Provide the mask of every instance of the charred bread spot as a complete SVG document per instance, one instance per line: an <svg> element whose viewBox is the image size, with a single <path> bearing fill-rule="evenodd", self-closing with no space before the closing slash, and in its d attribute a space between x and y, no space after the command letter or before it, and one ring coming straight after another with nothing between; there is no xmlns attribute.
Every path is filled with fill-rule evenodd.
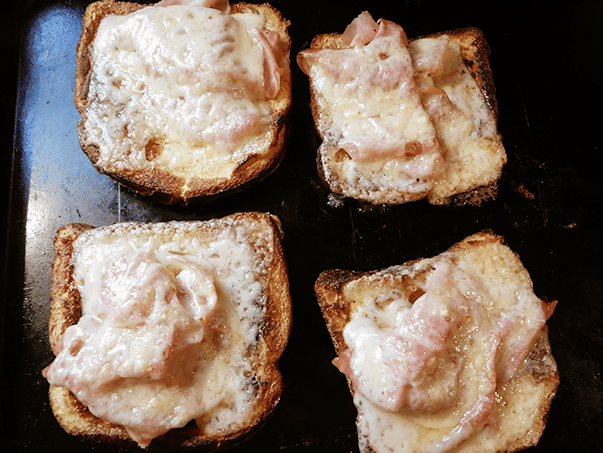
<svg viewBox="0 0 603 453"><path fill-rule="evenodd" d="M155 136L150 139L145 146L145 156L148 161L152 161L156 159L162 152L164 147L164 141L162 137Z"/></svg>
<svg viewBox="0 0 603 453"><path fill-rule="evenodd" d="M406 143L405 148L405 155L409 157L414 157L419 155L422 154L423 150L423 146L421 142L414 140L413 140Z"/></svg>
<svg viewBox="0 0 603 453"><path fill-rule="evenodd" d="M336 162L342 162L351 160L351 158L349 154L343 149L340 149L335 153L333 161Z"/></svg>
<svg viewBox="0 0 603 453"><path fill-rule="evenodd" d="M286 114L279 114L274 118L272 124L273 122L274 127L275 127L279 129L285 125L286 124L287 116Z"/></svg>

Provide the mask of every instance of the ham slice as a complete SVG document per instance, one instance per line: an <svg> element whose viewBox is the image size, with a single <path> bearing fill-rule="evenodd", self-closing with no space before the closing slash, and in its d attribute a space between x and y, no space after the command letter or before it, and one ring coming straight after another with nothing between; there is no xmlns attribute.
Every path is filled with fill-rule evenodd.
<svg viewBox="0 0 603 453"><path fill-rule="evenodd" d="M353 47L357 45L367 45L373 40L379 28L378 24L367 11L364 11L348 25L342 36L343 42L350 47Z"/></svg>
<svg viewBox="0 0 603 453"><path fill-rule="evenodd" d="M266 99L274 99L278 93L280 88L281 76L283 70L279 65L276 56L279 51L280 37L277 32L264 28L252 28L249 32L256 38L262 49L264 54L264 80L263 89Z"/></svg>

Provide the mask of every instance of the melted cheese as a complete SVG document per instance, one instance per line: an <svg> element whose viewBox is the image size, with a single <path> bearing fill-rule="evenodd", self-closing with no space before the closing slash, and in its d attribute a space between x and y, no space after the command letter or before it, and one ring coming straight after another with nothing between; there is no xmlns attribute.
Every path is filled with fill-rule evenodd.
<svg viewBox="0 0 603 453"><path fill-rule="evenodd" d="M519 438L531 429L543 396L542 391L523 369L523 362L541 334L545 319L542 303L534 294L524 272L518 271L516 265L505 266L505 257L515 261L508 250L495 250L485 263L470 254L449 261L447 257L424 261L420 266L428 275L425 281L416 280L423 293L412 305L404 293L380 281L380 294L360 289L371 282L357 281L346 284L344 298L357 301L352 317L343 332L348 351L333 362L351 379L354 389L354 402L357 407L360 451L392 452L396 451L464 452L497 451L505 446L506 439L503 433Z"/></svg>
<svg viewBox="0 0 603 453"><path fill-rule="evenodd" d="M211 436L245 425L254 406L256 396L253 383L253 366L248 356L249 349L256 341L259 326L265 315L265 294L263 290L272 252L272 239L268 233L248 231L245 226L232 222L201 240L195 234L196 222L136 226L127 224L95 229L81 235L74 244L74 278L82 299L82 317L78 324L68 328L63 338L63 349L45 373L51 384L67 387L97 416L124 427L141 446L146 446L155 437L196 419L203 433Z"/></svg>
<svg viewBox="0 0 603 453"><path fill-rule="evenodd" d="M446 171L437 179L433 190L432 199L442 199L489 183L496 177L506 158L500 136L497 130L496 120L490 109L480 88L463 61L459 45L446 35L436 38L425 38L412 41L409 45L409 51L415 63L417 85L421 91L422 102L429 114L446 157L447 165ZM438 68L433 72L433 59L439 59ZM440 53L434 56L436 48Z"/></svg>
<svg viewBox="0 0 603 453"><path fill-rule="evenodd" d="M346 151L354 163L368 168L415 177L432 177L435 172L434 165L439 156L439 149L434 128L424 110L415 84L411 58L404 42L403 30L392 22L382 21L378 36L367 45L359 45L352 48L313 50L301 54L302 66L308 71L319 94L317 101L328 122L329 135L328 139L333 145ZM385 161L392 163L384 167Z"/></svg>
<svg viewBox="0 0 603 453"><path fill-rule="evenodd" d="M165 169L178 176L194 174L199 177L229 177L237 163L252 149L269 138L261 137L269 128L271 110L264 92L264 53L256 31L263 28L264 17L259 14L230 14L204 6L202 1L160 7L147 7L125 16L111 15L101 21L91 50L92 68L88 97L89 103L84 123L87 135L85 144L97 146L100 154L97 164L110 172L127 169L146 170L156 168Z"/></svg>

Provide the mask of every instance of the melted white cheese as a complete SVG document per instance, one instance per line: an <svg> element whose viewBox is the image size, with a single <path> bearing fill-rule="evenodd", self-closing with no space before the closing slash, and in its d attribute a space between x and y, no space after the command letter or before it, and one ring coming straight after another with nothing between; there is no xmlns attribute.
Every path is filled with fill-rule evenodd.
<svg viewBox="0 0 603 453"><path fill-rule="evenodd" d="M249 358L249 349L255 343L265 311L265 293L263 289L272 253L272 239L268 233L249 231L245 226L233 222L199 238L195 233L197 222L134 226L127 224L95 229L81 235L74 244L74 278L82 298L82 318L78 324L67 329L63 339L64 349L46 372L50 383L67 387L97 416L126 428L131 436L144 447L155 437L197 418L200 429L207 435L215 435L244 425L255 402L252 364ZM175 307L183 312L175 318L164 315Z"/></svg>
<svg viewBox="0 0 603 453"><path fill-rule="evenodd" d="M486 262L469 254L450 263L446 258L423 261L422 269L436 268L420 286L425 293L412 305L402 291L393 291L387 283L380 297L361 289L371 282L350 282L344 289L344 297L356 300L355 310L343 333L348 350L348 368L341 366L342 356L334 363L351 378L355 390L353 399L358 410L358 427L360 451L393 452L408 451L459 452L495 451L504 447L506 439L503 433L520 438L531 428L538 404L530 405L529 399L542 402L542 391L523 371L523 361L541 332L545 319L541 300L535 296L525 273L517 270L517 265L505 265L505 258L513 263L515 258L502 248L492 251ZM528 391L535 391L534 396L528 397ZM403 391L401 399L396 391Z"/></svg>
<svg viewBox="0 0 603 453"><path fill-rule="evenodd" d="M436 38L424 38L410 42L408 48L414 62L420 62L430 58L430 51L439 46L444 49L440 71L432 75L416 64L416 81L422 91L429 88L441 90L442 99L422 93L423 104L429 113L446 157L447 167L445 172L437 179L431 197L435 199L444 199L452 195L465 192L479 186L486 185L497 178L500 170L506 159L504 148L497 130L496 120L480 88L463 61L458 44L446 35Z"/></svg>
<svg viewBox="0 0 603 453"><path fill-rule="evenodd" d="M394 177L429 178L436 172L433 161L439 159L439 149L434 128L422 105L415 83L411 58L403 40L402 31L395 23L383 22L380 27L384 31L368 45L334 50L326 49L309 53L307 57L309 72L318 95L317 100L328 131L327 139L332 145L345 150L353 160L347 164L353 167L360 166L369 171L384 172Z"/></svg>
<svg viewBox="0 0 603 453"><path fill-rule="evenodd" d="M442 68L437 74L431 75L427 74L415 65L417 83L421 86L433 86L444 90L451 101L474 126L469 133L482 137L497 138L498 134L495 120L488 108L483 94L476 82L463 61L459 45L446 35L436 38L424 38L411 41L408 47L412 60L416 62L429 53L432 48L442 44L444 48Z"/></svg>
<svg viewBox="0 0 603 453"><path fill-rule="evenodd" d="M230 14L193 2L192 4L149 7L124 16L112 15L101 20L91 51L92 67L84 127L87 133L86 144L98 146L100 156L97 165L109 171L128 169L145 170L154 168L165 169L184 177L193 173L202 178L209 172L228 177L236 164L260 139L261 134L269 128L270 108L263 93L264 73L264 58L262 48L249 30L262 27L264 19L260 14Z"/></svg>

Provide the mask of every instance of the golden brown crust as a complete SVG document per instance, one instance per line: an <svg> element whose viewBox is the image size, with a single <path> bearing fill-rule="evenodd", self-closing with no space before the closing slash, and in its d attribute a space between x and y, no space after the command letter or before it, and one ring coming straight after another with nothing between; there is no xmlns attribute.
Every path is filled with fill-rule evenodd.
<svg viewBox="0 0 603 453"><path fill-rule="evenodd" d="M175 429L156 439L152 444L167 445L186 448L197 447L220 449L239 442L254 432L276 407L283 390L283 382L277 363L285 348L291 329L292 316L288 277L288 269L281 241L283 234L279 219L275 216L258 212L244 212L199 225L198 232L202 235L210 234L229 222L236 222L253 232L271 232L273 249L271 265L265 288L267 298L265 316L261 326L257 344L252 351L254 371L256 375L258 398L253 412L243 428L216 436L202 435L193 422L180 429ZM95 227L82 224L69 224L59 229L55 238L55 255L51 293L51 313L49 325L49 340L55 355L60 349L61 338L68 326L76 324L81 316L81 299L73 278L72 254L75 240L83 233ZM99 441L106 441L111 443L135 445L123 427L112 424L96 417L67 389L52 385L48 391L51 406L57 420L68 433ZM137 228L137 224L132 224L131 229Z"/></svg>
<svg viewBox="0 0 603 453"><path fill-rule="evenodd" d="M444 31L411 39L411 42L417 39L430 37L434 38L446 34L459 45L464 62L474 78L485 97L487 105L497 121L498 117L498 106L496 98L496 91L489 61L490 49L482 31L475 27L465 27L460 29ZM441 205L448 204L457 206L462 205L478 205L497 196L497 182L502 172L502 164L496 175L489 178L492 182L485 182L469 191L456 194L448 197L432 196L430 190L421 190L418 181L413 190L404 193L394 190L378 194L373 193L368 189L359 193L358 197L360 201L375 204L402 204L428 198L430 203ZM317 132L323 142L317 152L317 164L319 176L334 193L341 195L350 192L346 187L349 183L335 172L327 168L333 160L337 160L337 149L327 142L328 130L327 121L318 101L319 93L311 80L309 85L310 97L310 106ZM310 49L339 49L348 47L343 41L343 34L334 33L316 35L312 40L310 45ZM334 158L327 157L335 154ZM503 164L507 161L505 157Z"/></svg>
<svg viewBox="0 0 603 453"><path fill-rule="evenodd" d="M77 436L96 441L106 440L116 444L127 445L135 445L124 428L107 422L94 416L87 408L80 403L73 393L62 387L54 386L50 386L49 391L49 398L51 406L56 419L66 432L72 435Z"/></svg>
<svg viewBox="0 0 603 453"><path fill-rule="evenodd" d="M537 444L543 433L547 423L548 415L560 381L560 376L555 363L548 338L548 329L545 325L540 334L532 351L526 360L526 367L521 372L536 385L542 387L544 396L539 402L538 407L534 408L535 413L534 420L535 422L524 438L517 439L513 442L509 442L507 452L518 451Z"/></svg>
<svg viewBox="0 0 603 453"><path fill-rule="evenodd" d="M422 294L413 281L421 280L430 265L431 259L419 259L385 269L369 271L353 271L337 269L323 271L316 280L314 288L317 299L337 355L341 354L348 348L343 337L343 331L367 291L375 291L378 286L401 289L412 303ZM507 443L502 451L515 452L537 444L545 428L549 411L559 383L559 373L548 341L548 329L546 324L537 336L535 343L522 368L513 379L528 388L538 387L541 395L538 405L532 408L534 423L525 434L514 438L510 436ZM465 254L481 254L480 249L495 253L505 246L507 258L516 257L506 264L508 272L519 272L532 284L516 253L508 251L503 237L487 230L471 236L450 247L445 253L449 256ZM347 379L352 395L355 390L352 380ZM493 263L484 261L483 266L490 269ZM355 283L353 290L345 287L351 282ZM375 451L369 446L368 451Z"/></svg>
<svg viewBox="0 0 603 453"><path fill-rule="evenodd" d="M249 155L239 162L231 177L198 178L193 175L187 178L174 175L162 169L140 170L109 171L98 166L99 154L98 146L87 144L87 135L84 125L88 103L87 97L91 71L91 51L93 42L102 19L109 15L126 15L148 6L139 4L112 0L102 0L88 5L83 18L81 36L77 47L76 62L76 78L74 100L76 107L82 116L77 125L78 135L82 149L97 170L115 179L122 185L139 194L153 197L166 204L180 203L185 205L192 202L212 200L216 197L242 189L267 177L278 167L284 156L287 130L287 119L292 102L291 91L290 55L291 40L288 34L289 23L277 9L266 3L259 5L241 2L231 5L231 12L263 12L267 20L266 27L279 33L281 39L279 53L277 59L281 68L285 68L281 75L279 92L269 103L273 111L270 128L266 135L273 138L254 154Z"/></svg>
<svg viewBox="0 0 603 453"><path fill-rule="evenodd" d="M68 326L77 323L81 315L81 300L72 275L73 269L71 258L73 251L73 243L80 234L92 228L87 225L74 223L59 229L54 240L55 256L52 267L51 310L49 328L49 336L52 349L56 352L59 341Z"/></svg>
<svg viewBox="0 0 603 453"><path fill-rule="evenodd" d="M338 269L322 271L316 281L314 287L318 302L337 354L338 355L342 354L347 348L343 336L343 329L351 319L352 310L351 312L352 305L345 301L342 296L342 288L346 283L367 274L363 272L349 271Z"/></svg>

